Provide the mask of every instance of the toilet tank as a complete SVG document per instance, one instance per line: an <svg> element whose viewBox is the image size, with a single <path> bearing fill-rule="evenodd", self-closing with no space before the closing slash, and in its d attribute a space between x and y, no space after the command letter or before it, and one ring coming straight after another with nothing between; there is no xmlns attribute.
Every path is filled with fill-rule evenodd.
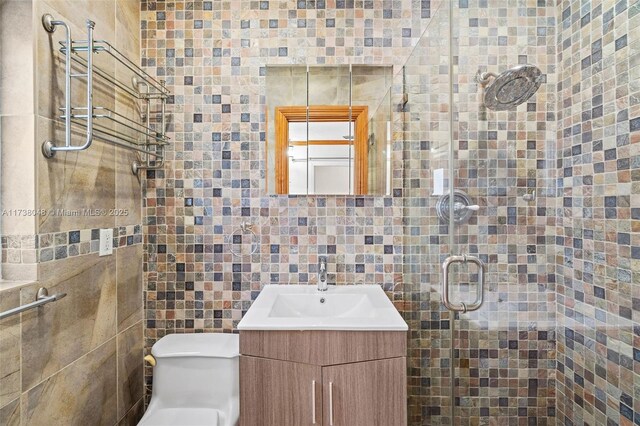
<svg viewBox="0 0 640 426"><path fill-rule="evenodd" d="M153 345L152 354L157 361L153 371L153 383L152 398L157 399L163 407L190 408L214 408L220 410L223 415L233 418L238 414L239 394L239 338L237 334L206 333L202 334L173 334L165 336Z"/></svg>

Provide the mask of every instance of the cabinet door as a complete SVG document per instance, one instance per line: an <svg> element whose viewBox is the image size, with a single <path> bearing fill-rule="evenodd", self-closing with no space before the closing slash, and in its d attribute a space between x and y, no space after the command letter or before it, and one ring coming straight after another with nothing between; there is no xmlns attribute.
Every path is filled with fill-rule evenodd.
<svg viewBox="0 0 640 426"><path fill-rule="evenodd" d="M240 426L291 426L322 425L322 396L321 367L313 365L246 356L240 356Z"/></svg>
<svg viewBox="0 0 640 426"><path fill-rule="evenodd" d="M323 384L323 404L324 426L406 426L406 373L405 358L392 358L388 359L331 366L322 368Z"/></svg>

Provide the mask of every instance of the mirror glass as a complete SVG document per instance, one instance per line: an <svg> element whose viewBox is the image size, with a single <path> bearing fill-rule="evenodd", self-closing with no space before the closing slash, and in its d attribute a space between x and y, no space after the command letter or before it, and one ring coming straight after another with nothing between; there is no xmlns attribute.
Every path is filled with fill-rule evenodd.
<svg viewBox="0 0 640 426"><path fill-rule="evenodd" d="M389 91L392 77L392 67L362 65L358 66L267 66L266 74L267 134L266 138L267 180L268 193L275 194L308 195L318 194L354 195L385 195L390 193L391 108Z"/></svg>

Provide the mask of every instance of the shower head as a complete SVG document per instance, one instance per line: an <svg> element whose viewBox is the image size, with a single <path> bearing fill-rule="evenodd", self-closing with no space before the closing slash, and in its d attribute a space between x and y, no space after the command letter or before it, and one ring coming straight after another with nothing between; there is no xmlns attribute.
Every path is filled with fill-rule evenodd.
<svg viewBox="0 0 640 426"><path fill-rule="evenodd" d="M519 65L497 75L492 73L478 73L477 77L477 81L484 86L488 84L492 76L495 79L486 87L484 97L484 103L487 108L500 111L513 108L528 100L538 89L543 80L543 75L538 67L531 65Z"/></svg>

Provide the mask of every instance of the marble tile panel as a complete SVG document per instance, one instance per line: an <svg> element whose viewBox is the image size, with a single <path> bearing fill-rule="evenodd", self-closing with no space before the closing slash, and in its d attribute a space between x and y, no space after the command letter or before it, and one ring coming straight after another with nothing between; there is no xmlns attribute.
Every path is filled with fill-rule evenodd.
<svg viewBox="0 0 640 426"><path fill-rule="evenodd" d="M17 235L21 234L32 235L36 232L36 223L37 217L35 213L36 206L35 189L35 148L33 143L35 132L35 123L34 116L21 113L20 115L0 116L0 140L2 144L0 191L2 195L2 209L8 213L1 216L3 234Z"/></svg>
<svg viewBox="0 0 640 426"><path fill-rule="evenodd" d="M40 269L40 285L48 288L50 294L61 292L67 293L66 297L48 305L42 309L29 311L22 314L22 367L24 373L22 379L22 390L25 391L114 336L116 329L116 268L114 255L102 257L94 254L43 264ZM21 298L23 303L33 300L38 286L31 286L21 291Z"/></svg>
<svg viewBox="0 0 640 426"><path fill-rule="evenodd" d="M0 408L0 426L20 426L21 422L20 399L19 398L15 400Z"/></svg>
<svg viewBox="0 0 640 426"><path fill-rule="evenodd" d="M0 3L0 53L0 93L0 115L21 115L34 113L34 91L33 36L30 32L22 30L31 26L32 18L32 7L31 2L19 0L6 0ZM25 54L15 55L14 52L22 52Z"/></svg>
<svg viewBox="0 0 640 426"><path fill-rule="evenodd" d="M139 244L132 246L124 247L117 250L116 254L117 264L117 327L119 333L142 319L142 281L143 277L142 262L143 246Z"/></svg>
<svg viewBox="0 0 640 426"><path fill-rule="evenodd" d="M115 147L95 139L89 149L78 152L59 152L52 158L48 159L40 154L36 154L38 208L48 213L39 217L38 232L43 233L92 228L110 228L115 226L115 215L108 213L115 208ZM37 149L43 141L49 139L64 141L64 123L58 120L54 121L38 116L36 144ZM83 138L82 134L74 133L73 144L79 144Z"/></svg>
<svg viewBox="0 0 640 426"><path fill-rule="evenodd" d="M21 391L21 386L20 345L21 341L20 328L20 314L19 314L0 320L0 407L4 406L15 399L19 398ZM0 311L4 311L10 309L20 306L20 288L12 288L14 289L5 290L0 293Z"/></svg>
<svg viewBox="0 0 640 426"><path fill-rule="evenodd" d="M126 414L118 423L118 426L136 426L142 417L144 413L144 400L140 399Z"/></svg>
<svg viewBox="0 0 640 426"><path fill-rule="evenodd" d="M103 344L68 366L24 393L22 397L22 412L24 417L23 422L31 426L72 425L113 426L117 421L117 387L116 372L117 368L116 339L113 338Z"/></svg>
<svg viewBox="0 0 640 426"><path fill-rule="evenodd" d="M142 399L144 390L143 383L143 376L144 372L143 365L143 330L141 321L117 335L118 377L117 383L118 387L118 418L120 419L126 416L129 411L134 407L136 403Z"/></svg>

